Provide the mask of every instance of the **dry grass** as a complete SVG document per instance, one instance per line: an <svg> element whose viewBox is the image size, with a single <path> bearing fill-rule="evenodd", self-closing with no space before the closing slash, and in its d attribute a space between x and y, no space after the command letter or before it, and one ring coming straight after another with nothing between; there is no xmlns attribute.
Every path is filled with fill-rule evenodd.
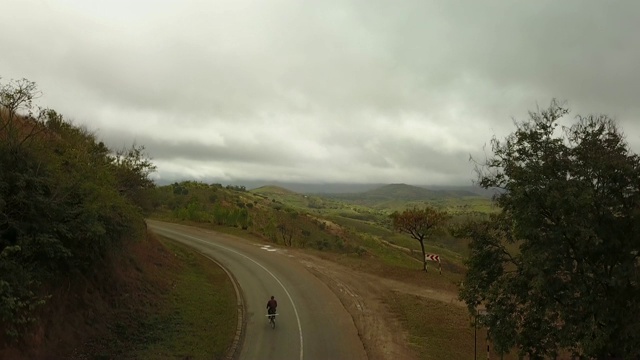
<svg viewBox="0 0 640 360"><path fill-rule="evenodd" d="M421 359L473 359L476 352L478 359L486 359L487 353L486 330L478 328L475 334L472 324L472 320L469 316L466 309L454 304L450 304L413 295L404 294L395 292L388 292L385 301L391 312L399 318L409 334L411 346L419 352ZM504 355L504 359L518 359L514 354ZM500 359L499 355L491 352L489 356L493 359Z"/></svg>

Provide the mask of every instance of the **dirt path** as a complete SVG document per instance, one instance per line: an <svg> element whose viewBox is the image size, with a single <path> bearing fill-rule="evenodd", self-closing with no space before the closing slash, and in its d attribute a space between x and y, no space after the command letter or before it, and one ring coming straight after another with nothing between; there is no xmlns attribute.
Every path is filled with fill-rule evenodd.
<svg viewBox="0 0 640 360"><path fill-rule="evenodd" d="M463 306L461 302L457 300L457 294L393 280L354 270L342 265L294 250L287 251L296 258L312 273L325 283L339 298L353 319L368 355L369 359L417 359L418 355L408 347L409 339L400 322L391 315L386 305L381 297L389 291L396 291Z"/></svg>

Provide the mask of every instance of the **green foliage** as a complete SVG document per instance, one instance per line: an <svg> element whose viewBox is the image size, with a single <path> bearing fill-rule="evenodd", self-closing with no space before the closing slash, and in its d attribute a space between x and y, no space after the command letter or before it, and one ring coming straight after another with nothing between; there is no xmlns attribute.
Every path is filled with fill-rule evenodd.
<svg viewBox="0 0 640 360"><path fill-rule="evenodd" d="M425 257L425 253L424 240L431 235L434 231L443 226L450 216L447 213L431 207L426 207L422 209L415 208L406 210L401 213L395 212L389 216L392 220L392 225L395 230L408 234L421 244L423 268L427 272L427 263Z"/></svg>
<svg viewBox="0 0 640 360"><path fill-rule="evenodd" d="M227 185L226 189L237 191L243 192L246 191L246 187L245 186L241 186Z"/></svg>
<svg viewBox="0 0 640 360"><path fill-rule="evenodd" d="M288 208L283 212L279 212L276 214L277 220L277 229L285 246L292 246L293 244L294 236L299 233L297 222L298 214L292 209Z"/></svg>
<svg viewBox="0 0 640 360"><path fill-rule="evenodd" d="M189 192L187 188L177 183L175 183L172 185L173 189L173 194L178 195L187 195ZM213 201L211 202L215 202L215 195L211 195L213 196Z"/></svg>
<svg viewBox="0 0 640 360"><path fill-rule="evenodd" d="M21 249L19 245L5 247L0 254L0 274L4 274L0 279L0 319L4 325L4 329L5 334L12 338L17 338L22 334L35 319L33 312L35 308L43 303L44 298L36 296L33 291L32 286L35 280L33 274L25 270L23 266L17 260L16 254L20 253Z"/></svg>
<svg viewBox="0 0 640 360"><path fill-rule="evenodd" d="M134 144L128 149L122 149L116 152L112 157L112 171L115 172L116 185L119 192L122 196L137 204L144 204L145 210L150 210L150 206L148 200L148 194L147 190L155 188L154 182L148 176L157 169L146 155L144 150L144 146L137 146Z"/></svg>
<svg viewBox="0 0 640 360"><path fill-rule="evenodd" d="M452 213L482 212L491 213L496 211L488 197L484 197L467 190L430 190L425 188L403 184L391 184L361 193L343 194L327 194L321 201L327 205L321 207L313 206L318 209L339 208L351 210L370 215L370 220L377 215L372 210L380 212L390 213L418 207L428 206ZM345 208L338 200L349 205Z"/></svg>
<svg viewBox="0 0 640 360"><path fill-rule="evenodd" d="M118 248L125 237L134 237L141 229L143 222L141 211L145 197L143 193L154 185L147 176L155 168L144 156L141 147L114 154L102 143L97 141L94 135L65 121L62 116L49 109L35 109L32 102L38 94L35 84L25 79L0 86L0 309L1 329L12 339L19 339L35 319L34 310L48 298L41 290L40 284L54 279L61 274L95 272L108 251Z"/></svg>
<svg viewBox="0 0 640 360"><path fill-rule="evenodd" d="M522 356L527 354L532 358L554 357L565 351L584 358L637 358L640 354L640 158L630 151L614 121L605 116L580 117L572 126L558 129L558 121L569 111L554 101L549 108L530 114L530 120L517 125L517 130L503 141L492 140L494 156L479 171L480 184L485 188L496 187L506 190L496 201L503 211L487 220L474 222L464 229L471 239L469 269L460 296L467 304L472 315L478 305L486 306L487 314L480 316L497 348L505 352L516 346Z"/></svg>
<svg viewBox="0 0 640 360"><path fill-rule="evenodd" d="M247 229L251 223L251 216L249 211L254 205L239 197L238 192L243 192L243 187L223 187L219 184L208 185L200 182L189 181L156 188L151 195L151 199L155 213L159 214L167 210L171 210L171 217L177 220L205 223L210 223L218 225L236 227Z"/></svg>

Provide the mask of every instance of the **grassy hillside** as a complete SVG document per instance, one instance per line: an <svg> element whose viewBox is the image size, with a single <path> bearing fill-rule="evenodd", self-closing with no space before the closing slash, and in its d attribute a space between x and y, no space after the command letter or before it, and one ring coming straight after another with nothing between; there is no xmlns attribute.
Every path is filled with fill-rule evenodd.
<svg viewBox="0 0 640 360"><path fill-rule="evenodd" d="M323 198L337 200L354 205L362 206L387 213L403 210L412 207L421 207L427 205L454 213L487 213L496 211L490 198L464 188L460 189L451 188L447 189L435 190L404 184L392 184L359 193L337 194L330 194L322 195Z"/></svg>
<svg viewBox="0 0 640 360"><path fill-rule="evenodd" d="M81 280L71 276L63 282L63 287L50 287L51 299L39 309L39 323L37 332L24 338L22 342L7 344L0 348L0 359L43 359L47 358L112 359L195 357L200 358L223 358L237 327L235 290L225 272L214 263L192 250L167 240L159 239L150 234L144 240L127 243L121 253L112 255L104 272Z"/></svg>
<svg viewBox="0 0 640 360"><path fill-rule="evenodd" d="M160 349L173 342L191 346L197 338L196 354L220 357L229 343L228 324L235 328L236 320L225 318L226 314L235 314L235 292L229 295L226 275L192 253L169 244L170 250L146 233L143 212L152 206L149 195L155 186L149 175L155 168L146 156L143 147L116 150L110 149L93 134L72 124L54 110L37 108L32 101L39 93L34 82L19 80L0 85L0 359L45 358L121 358L140 352L142 358L160 358L190 353L163 351L168 356L145 352L149 346L161 343ZM206 319L208 328L184 327L182 323L193 323L192 319ZM220 315L208 307L218 302ZM186 298L202 299L203 303L195 305ZM231 307L225 306L224 301L231 301Z"/></svg>
<svg viewBox="0 0 640 360"><path fill-rule="evenodd" d="M131 242L140 241L144 236L143 210L146 206L146 193L154 185L147 175L155 169L140 147L112 151L93 134L66 121L63 116L51 109L37 110L31 100L38 94L35 84L27 80L19 80L0 86L0 344L17 344L25 341L36 332L49 334L49 325L45 321L47 304L59 302L60 286L70 288L81 283L94 287L100 292L100 282L109 277L113 260Z"/></svg>
<svg viewBox="0 0 640 360"><path fill-rule="evenodd" d="M350 193L347 200L334 196L330 197L297 193L277 186L265 186L248 191L243 188L193 182L183 182L159 187L154 191L154 216L160 219L195 224L283 245L345 255L354 259L360 258L403 269L418 269L421 256L419 243L406 235L392 231L389 215L393 211L405 209L410 206L439 206L454 210L451 223L460 223L472 218L481 218L494 209L489 199L465 192L435 191L401 184L391 185L365 192L360 195ZM459 279L464 270L462 263L468 251L466 240L453 237L445 230L437 233L426 242L426 252L440 254L446 267L457 274L454 278ZM412 200L430 195L430 199L417 201ZM366 206L372 199L376 207Z"/></svg>

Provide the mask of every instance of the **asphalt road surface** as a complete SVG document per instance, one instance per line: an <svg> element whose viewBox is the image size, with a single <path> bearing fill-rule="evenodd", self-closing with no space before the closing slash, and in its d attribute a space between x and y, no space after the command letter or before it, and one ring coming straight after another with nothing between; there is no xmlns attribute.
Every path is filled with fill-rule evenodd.
<svg viewBox="0 0 640 360"><path fill-rule="evenodd" d="M252 243L243 239L202 229L175 224L147 220L149 227L156 233L191 246L206 255L215 259L232 273L240 287L244 299L246 323L239 359L366 359L366 354L351 317L331 290L307 270L283 249L270 247L264 244ZM272 294L278 302L278 313L275 330L270 327L266 316L266 303Z"/></svg>

